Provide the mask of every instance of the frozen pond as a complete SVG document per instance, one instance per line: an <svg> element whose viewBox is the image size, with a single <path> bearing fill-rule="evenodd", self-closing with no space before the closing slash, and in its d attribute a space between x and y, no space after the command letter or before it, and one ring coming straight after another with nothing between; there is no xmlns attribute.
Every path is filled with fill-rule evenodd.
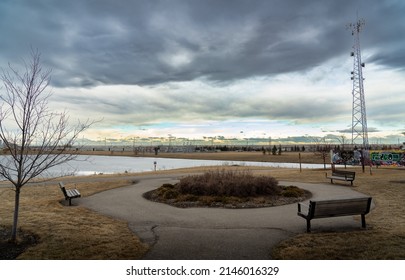
<svg viewBox="0 0 405 280"><path fill-rule="evenodd" d="M299 163L283 163L261 162L232 161L210 160L173 159L163 158L141 157L102 156L79 156L76 160L51 168L41 175L43 177L55 177L73 175L81 176L85 175L104 174L132 173L148 171L161 170L206 166L229 166L233 165L244 166L274 167L287 168L299 168ZM302 164L302 168L323 168L323 164ZM5 165L8 159L6 155L0 158Z"/></svg>
<svg viewBox="0 0 405 280"><path fill-rule="evenodd" d="M205 166L227 166L231 165L250 166L276 167L287 168L299 168L299 163L281 163L259 162L233 161L207 160L175 159L162 158L140 157L103 156L80 156L79 159L57 167L50 170L53 175L68 174L81 175L106 174L133 172L154 171L156 166L156 170L165 170L183 168ZM323 164L302 164L302 168L323 168Z"/></svg>

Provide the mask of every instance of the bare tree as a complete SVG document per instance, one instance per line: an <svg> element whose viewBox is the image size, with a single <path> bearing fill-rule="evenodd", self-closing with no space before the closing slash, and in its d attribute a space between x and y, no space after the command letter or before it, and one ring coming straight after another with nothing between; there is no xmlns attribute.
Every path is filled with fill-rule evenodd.
<svg viewBox="0 0 405 280"><path fill-rule="evenodd" d="M342 134L343 135L337 136L336 137L336 138L342 146L341 150L343 150L341 151L345 150L345 146L347 143L347 138L346 136Z"/></svg>
<svg viewBox="0 0 405 280"><path fill-rule="evenodd" d="M315 156L318 156L322 158L323 159L324 169L326 169L326 160L328 157L330 152L330 148L329 145L326 144L326 140L325 137L312 137L312 139L315 144L315 150L314 152Z"/></svg>
<svg viewBox="0 0 405 280"><path fill-rule="evenodd" d="M0 165L0 176L11 183L15 191L15 202L13 223L10 241L16 242L21 188L35 178L45 177L48 169L74 159L77 155L67 150L72 146L80 133L89 127L92 123L88 121L71 126L69 124L69 118L66 112L59 113L50 111L48 107L48 101L51 95L47 90L50 80L50 70L42 70L39 51L31 50L31 58L28 63L24 61L25 71L21 73L9 64L7 70L1 69L0 78L4 86L0 93L0 137L5 155L1 156Z"/></svg>

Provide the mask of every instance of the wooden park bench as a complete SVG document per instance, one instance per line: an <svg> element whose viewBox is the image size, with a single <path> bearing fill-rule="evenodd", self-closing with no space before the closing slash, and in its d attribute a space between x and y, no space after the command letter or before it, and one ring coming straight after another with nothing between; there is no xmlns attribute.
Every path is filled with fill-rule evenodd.
<svg viewBox="0 0 405 280"><path fill-rule="evenodd" d="M69 201L69 206L71 206L71 201L74 197L75 198L81 197L81 196L80 192L76 189L66 189L63 183L61 182L59 182L59 184L60 188L63 193L65 197L66 198L64 199Z"/></svg>
<svg viewBox="0 0 405 280"><path fill-rule="evenodd" d="M332 200L328 200L310 201L308 206L302 203L298 203L298 215L306 219L307 223L307 232L311 232L311 220L319 218L327 218L331 217L344 216L361 215L361 219L362 227L366 229L365 215L369 213L371 205L372 197L364 197L360 198L342 199ZM303 209L305 206L308 210L308 212L304 212Z"/></svg>
<svg viewBox="0 0 405 280"><path fill-rule="evenodd" d="M331 183L333 183L333 180L337 180L350 181L350 182L353 187L353 182L355 178L355 172L353 171L348 171L336 170L332 171L332 176L328 176L326 173L326 177L331 180Z"/></svg>

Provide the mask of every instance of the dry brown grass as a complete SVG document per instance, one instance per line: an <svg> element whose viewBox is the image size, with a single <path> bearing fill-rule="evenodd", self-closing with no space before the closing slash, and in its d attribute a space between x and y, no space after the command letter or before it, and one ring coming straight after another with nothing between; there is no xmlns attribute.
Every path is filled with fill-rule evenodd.
<svg viewBox="0 0 405 280"><path fill-rule="evenodd" d="M376 207L367 216L367 230L344 232L316 232L309 234L303 233L291 239L282 242L272 251L272 258L277 259L367 259L371 260L378 259L405 259L405 172L405 168L374 168L370 171L368 166L363 174L361 167L355 167L356 177L353 188L358 191L372 196ZM273 176L280 181L305 182L312 183L329 183L325 177L326 169L302 169L302 173L298 169L254 168L256 174ZM315 156L311 153L304 153L307 162L318 163L322 162L321 158ZM296 153L285 153L284 157L289 163L296 157ZM342 188L350 188L347 183L342 182Z"/></svg>
<svg viewBox="0 0 405 280"><path fill-rule="evenodd" d="M299 152L286 152L279 155L271 155L267 154L265 155L261 152L255 152L235 152L199 153L182 153L181 156L182 158L191 159L219 160L245 161L264 162L282 162L299 163ZM301 163L323 163L322 158L311 153L301 153ZM176 153L159 153L158 157L171 158L176 158Z"/></svg>
<svg viewBox="0 0 405 280"><path fill-rule="evenodd" d="M206 172L200 175L194 175L185 177L181 179L176 188L181 194L204 195L231 196L242 197L264 195L277 195L282 192L282 188L274 178L270 176L254 176L252 172L243 170L237 171L231 170L220 169L212 171Z"/></svg>
<svg viewBox="0 0 405 280"><path fill-rule="evenodd" d="M78 151L79 154L88 155L122 156L150 157L171 158L193 159L212 160L246 161L263 162L280 162L299 163L299 154L301 154L301 163L323 163L322 157L311 152L285 152L280 155L268 155L270 154L263 155L263 153L254 151L248 152L205 152L183 153L159 153L157 156L153 153L140 153L136 155L132 152L126 151L123 152L119 151L107 152L109 151ZM328 155L327 161L330 161Z"/></svg>
<svg viewBox="0 0 405 280"><path fill-rule="evenodd" d="M376 207L366 218L368 229L351 232L322 232L307 234L302 234L283 242L273 250L272 257L276 259L405 259L405 187L405 170L385 168L373 169L371 176L369 170L364 173L357 167L354 189L361 192L372 196ZM279 170L276 177L280 180L289 180L305 182L325 182L325 171L307 170L301 174L297 171Z"/></svg>
<svg viewBox="0 0 405 280"><path fill-rule="evenodd" d="M40 236L40 243L26 251L20 258L25 259L133 259L140 258L148 248L134 236L124 221L117 221L80 207L67 207L60 204L62 195L56 183L54 185L25 188L22 192L20 218L20 226ZM360 168L356 168L356 178L353 189L373 196L376 207L367 217L368 230L333 232L316 232L309 234L304 233L283 242L271 252L274 259L405 259L405 169L375 168L371 176L368 169L364 174ZM281 181L323 183L328 182L325 177L325 170L299 170L251 167L251 170L258 174L270 175ZM86 196L96 192L129 184L123 176L109 176L110 182L93 182L76 184L76 187ZM0 187L0 224L10 225L13 211L14 192L10 189ZM227 153L211 153L210 159L218 159L218 155L227 154L227 160L241 160L241 158L256 161L264 155L257 153L236 153L235 157ZM164 171L164 173L181 173L203 172L210 168L200 168ZM311 153L304 153L309 162L321 162L320 158L316 157ZM297 153L286 153L283 161L290 162L297 157ZM281 158L267 155L264 157L274 157L281 162ZM350 188L346 184L342 183L342 188ZM226 167L238 169L243 167ZM183 153L176 156L183 157Z"/></svg>
<svg viewBox="0 0 405 280"><path fill-rule="evenodd" d="M39 242L35 247L31 247L18 258L20 259L139 259L147 250L147 246L142 243L129 229L126 222L115 220L78 206L67 207L60 203L63 196L56 183L51 185L25 187L22 192L20 209L19 226L24 230L32 232L40 237ZM11 225L14 206L14 192L9 188L0 188L0 198L2 202L0 208L1 224ZM81 183L76 186L81 192L84 197L104 190L130 184L125 180L115 180L108 182L97 182ZM74 186L66 184L67 188Z"/></svg>

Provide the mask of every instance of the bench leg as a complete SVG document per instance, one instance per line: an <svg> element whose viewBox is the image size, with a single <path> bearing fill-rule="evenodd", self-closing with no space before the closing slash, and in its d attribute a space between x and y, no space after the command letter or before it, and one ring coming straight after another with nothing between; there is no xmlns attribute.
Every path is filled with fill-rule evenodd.
<svg viewBox="0 0 405 280"><path fill-rule="evenodd" d="M361 215L362 228L366 228L366 223L365 216L366 215L362 214Z"/></svg>
<svg viewBox="0 0 405 280"><path fill-rule="evenodd" d="M311 231L311 224L310 219L305 220L307 221L307 233L310 233Z"/></svg>
<svg viewBox="0 0 405 280"><path fill-rule="evenodd" d="M69 206L71 206L71 198L67 199L69 200Z"/></svg>

